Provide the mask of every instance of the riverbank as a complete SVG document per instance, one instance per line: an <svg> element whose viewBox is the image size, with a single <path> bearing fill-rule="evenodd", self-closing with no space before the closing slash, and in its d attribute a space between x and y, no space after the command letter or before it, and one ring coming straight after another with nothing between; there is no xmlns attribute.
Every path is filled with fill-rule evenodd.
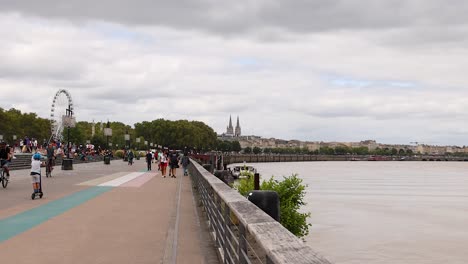
<svg viewBox="0 0 468 264"><path fill-rule="evenodd" d="M302 155L286 154L282 155L250 154L223 154L222 156L223 164L243 163L244 162L252 163L271 162L287 162L310 161L460 161L458 162L468 161L468 157L445 156L437 155L425 155L403 156L385 156L363 155Z"/></svg>

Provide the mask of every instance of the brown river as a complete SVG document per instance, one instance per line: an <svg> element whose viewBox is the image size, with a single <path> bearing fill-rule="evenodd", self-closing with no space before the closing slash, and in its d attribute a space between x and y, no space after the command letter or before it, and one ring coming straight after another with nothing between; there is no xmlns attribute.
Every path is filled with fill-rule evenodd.
<svg viewBox="0 0 468 264"><path fill-rule="evenodd" d="M382 264L408 263L413 264L468 264L468 162L351 162L305 162L283 163L250 163L256 168L263 178L273 175L277 177L286 176L297 173L304 183L308 184L306 198L307 205L302 209L312 213L309 221L312 225L306 241L313 249L333 262L339 264L371 263Z"/></svg>

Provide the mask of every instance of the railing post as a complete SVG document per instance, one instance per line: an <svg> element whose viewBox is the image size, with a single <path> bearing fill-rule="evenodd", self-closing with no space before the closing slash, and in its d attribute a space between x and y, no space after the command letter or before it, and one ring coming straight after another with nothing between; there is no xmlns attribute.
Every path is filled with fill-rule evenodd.
<svg viewBox="0 0 468 264"><path fill-rule="evenodd" d="M259 179L259 173L255 173L254 176L254 190L260 190Z"/></svg>
<svg viewBox="0 0 468 264"><path fill-rule="evenodd" d="M215 220L213 221L215 225L216 240L216 244L221 248L225 247L223 238L224 234L222 230L223 221L222 217L221 219ZM216 210L216 211L213 217L216 218L220 215L222 216L221 200L219 196L215 193L214 194L215 206L214 210Z"/></svg>
<svg viewBox="0 0 468 264"><path fill-rule="evenodd" d="M224 230L223 234L223 238L224 248L223 246L224 254L224 263L230 263L227 261L228 257L228 237L229 231L228 231L230 224L230 210L226 203L225 205L224 208L224 222L223 226Z"/></svg>
<svg viewBox="0 0 468 264"><path fill-rule="evenodd" d="M246 230L245 226L241 223L239 223L239 247L238 252L239 260L239 264L246 264L247 262L247 261L244 257L244 253L247 254L247 249L246 234Z"/></svg>

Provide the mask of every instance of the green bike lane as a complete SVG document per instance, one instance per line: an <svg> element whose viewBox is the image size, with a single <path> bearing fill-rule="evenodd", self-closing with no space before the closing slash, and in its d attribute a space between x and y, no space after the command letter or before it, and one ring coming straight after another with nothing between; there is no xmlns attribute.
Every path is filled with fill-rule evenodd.
<svg viewBox="0 0 468 264"><path fill-rule="evenodd" d="M0 208L0 251L4 260L14 263L80 263L84 261L92 263L209 263L215 263L212 250L206 250L206 235L200 234L202 231L194 204L189 177L178 175L177 179L161 178L157 170L145 173L146 164L140 161L131 166L121 161L113 161L110 166L92 163L75 166L75 170L71 171L56 170L52 178L43 179L45 195L43 199L32 201L30 197L31 189L28 176L20 175L28 173L18 171L7 191L0 194L0 199L6 194L10 195L6 202Z"/></svg>

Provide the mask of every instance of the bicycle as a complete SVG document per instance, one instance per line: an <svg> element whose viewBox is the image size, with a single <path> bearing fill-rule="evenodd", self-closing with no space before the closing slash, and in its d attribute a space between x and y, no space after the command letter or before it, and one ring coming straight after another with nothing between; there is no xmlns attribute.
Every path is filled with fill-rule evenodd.
<svg viewBox="0 0 468 264"><path fill-rule="evenodd" d="M52 159L48 159L46 165L46 177L52 177L51 173L53 169L53 161Z"/></svg>
<svg viewBox="0 0 468 264"><path fill-rule="evenodd" d="M4 166L0 167L0 180L3 187L4 188L6 188L8 184L9 180L7 176L7 174L5 170L4 171L3 167Z"/></svg>

